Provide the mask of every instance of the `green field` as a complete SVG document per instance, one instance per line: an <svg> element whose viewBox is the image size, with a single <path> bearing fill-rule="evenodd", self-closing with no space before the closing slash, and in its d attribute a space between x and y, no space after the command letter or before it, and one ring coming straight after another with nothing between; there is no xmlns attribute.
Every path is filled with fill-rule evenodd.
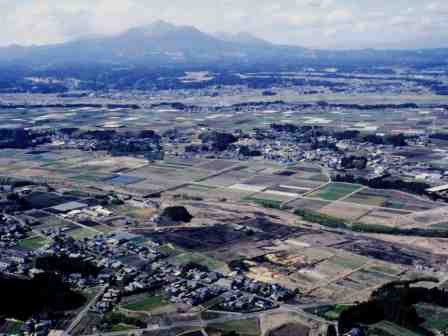
<svg viewBox="0 0 448 336"><path fill-rule="evenodd" d="M343 183L339 183L335 182L336 183L331 183L327 185L321 189L308 196L312 197L316 197L325 200L333 201L338 200L362 188L362 186L354 184Z"/></svg>
<svg viewBox="0 0 448 336"><path fill-rule="evenodd" d="M176 264L183 265L190 263L195 263L207 267L211 270L215 270L220 268L225 267L225 263L219 261L215 259L209 257L203 254L191 252L185 252L187 253L182 253L170 259Z"/></svg>
<svg viewBox="0 0 448 336"><path fill-rule="evenodd" d="M165 297L161 295L149 295L143 297L135 302L127 304L123 308L134 311L151 311L169 304L169 303Z"/></svg>
<svg viewBox="0 0 448 336"><path fill-rule="evenodd" d="M448 230L448 222L443 222L445 223L442 223L431 225L431 228L435 229L444 230Z"/></svg>
<svg viewBox="0 0 448 336"><path fill-rule="evenodd" d="M91 238L98 234L99 234L92 230L87 229L83 228L79 228L71 231L67 234L71 237L76 240L81 240L85 238Z"/></svg>
<svg viewBox="0 0 448 336"><path fill-rule="evenodd" d="M19 247L30 250L34 250L43 247L47 242L48 244L48 240L42 237L32 237L34 238L30 238L22 240L18 243Z"/></svg>

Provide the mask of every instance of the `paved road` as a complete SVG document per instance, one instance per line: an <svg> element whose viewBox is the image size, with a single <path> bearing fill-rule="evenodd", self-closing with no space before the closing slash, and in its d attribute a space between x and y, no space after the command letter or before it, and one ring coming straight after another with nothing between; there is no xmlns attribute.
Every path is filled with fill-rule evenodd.
<svg viewBox="0 0 448 336"><path fill-rule="evenodd" d="M133 335L140 335L145 332L154 331L168 330L176 328L188 327L195 328L206 328L208 325L226 323L226 322L243 320L260 317L267 314L286 312L294 312L308 319L323 323L331 323L331 322L312 314L306 312L302 309L316 307L320 304L294 305L290 305L284 304L278 308L272 310L246 314L227 314L224 312L220 312L227 315L220 318L209 320L198 320L175 322L169 325L153 325L143 329L136 329L127 331L98 333L89 335L87 336L110 336Z"/></svg>
<svg viewBox="0 0 448 336"><path fill-rule="evenodd" d="M102 286L98 293L91 300L84 308L83 310L78 313L78 314L73 320L66 330L66 334L70 334L74 329L79 324L82 319L88 312L92 306L96 303L98 299L104 292L107 287L106 286Z"/></svg>

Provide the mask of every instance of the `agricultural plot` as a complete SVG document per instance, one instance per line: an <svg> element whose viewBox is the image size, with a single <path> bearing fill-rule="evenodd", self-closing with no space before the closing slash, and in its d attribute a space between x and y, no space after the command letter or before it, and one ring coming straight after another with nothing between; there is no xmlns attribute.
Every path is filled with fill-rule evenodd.
<svg viewBox="0 0 448 336"><path fill-rule="evenodd" d="M267 191L284 193L293 196L297 198L298 197L310 191L309 190L308 188L304 188L289 186L281 185L277 185L269 188Z"/></svg>
<svg viewBox="0 0 448 336"><path fill-rule="evenodd" d="M338 266L354 270L359 268L362 266L366 265L369 261L369 259L365 257L342 251L338 251L336 256L330 259L331 262L337 266Z"/></svg>
<svg viewBox="0 0 448 336"><path fill-rule="evenodd" d="M122 175L118 175L120 176L117 176L107 180L104 180L105 183L110 183L114 185L123 186L134 184L140 182L144 180L144 178L132 176Z"/></svg>
<svg viewBox="0 0 448 336"><path fill-rule="evenodd" d="M272 175L279 171L283 169L283 168L280 164L272 163L274 162L260 161L250 161L246 163L245 164L246 167L242 171L249 173L252 177L252 175L257 174L263 175L264 174L268 175Z"/></svg>
<svg viewBox="0 0 448 336"><path fill-rule="evenodd" d="M218 172L224 170L229 169L240 164L241 163L237 161L223 160L208 160L208 161L197 166L197 167L205 170L214 171Z"/></svg>
<svg viewBox="0 0 448 336"><path fill-rule="evenodd" d="M383 225L390 226L394 227L398 225L400 223L398 223L400 216L395 213L382 209L374 209L366 214L366 215L358 219L358 222L366 224L379 225Z"/></svg>
<svg viewBox="0 0 448 336"><path fill-rule="evenodd" d="M217 199L222 197L221 188L219 188L202 184L193 184L188 184L175 189L166 193L173 195L184 195L190 197L213 199L213 198Z"/></svg>
<svg viewBox="0 0 448 336"><path fill-rule="evenodd" d="M350 221L355 221L360 218L367 214L371 210L366 207L362 207L357 205L344 202L337 202L337 201L320 209L319 212L332 217L344 219Z"/></svg>
<svg viewBox="0 0 448 336"><path fill-rule="evenodd" d="M290 187L301 188L305 188L311 190L317 189L318 188L324 185L326 183L319 181L315 181L307 179L300 179L292 177L291 177L281 186Z"/></svg>
<svg viewBox="0 0 448 336"><path fill-rule="evenodd" d="M168 300L164 295L154 293L148 294L143 294L137 295L125 298L123 304L122 302L122 307L127 310L134 311L139 311L150 312L168 305L170 304Z"/></svg>
<svg viewBox="0 0 448 336"><path fill-rule="evenodd" d="M330 183L329 185L325 186L321 189L307 196L314 197L326 200L333 201L338 200L362 188L362 186L354 184L341 183L335 182L337 183Z"/></svg>
<svg viewBox="0 0 448 336"><path fill-rule="evenodd" d="M447 230L448 226L446 220L448 213L448 207L443 207L437 209L420 212L401 217L398 221L398 225L402 226L415 227L430 227L434 229Z"/></svg>
<svg viewBox="0 0 448 336"><path fill-rule="evenodd" d="M220 174L216 176L211 177L207 179L202 180L201 183L204 183L211 186L227 187L238 183L242 181L251 177L252 176L248 173L240 170L234 170L224 173Z"/></svg>
<svg viewBox="0 0 448 336"><path fill-rule="evenodd" d="M256 175L242 182L243 183L249 185L255 185L267 187L274 185L282 184L286 184L289 179L288 177L284 177L275 175Z"/></svg>
<svg viewBox="0 0 448 336"><path fill-rule="evenodd" d="M258 199L262 199L270 201L284 202L289 201L294 199L299 195L289 193L276 191L272 190L267 190L263 192L262 192L252 195L252 197Z"/></svg>
<svg viewBox="0 0 448 336"><path fill-rule="evenodd" d="M116 172L120 172L126 170L137 169L146 165L147 165L147 161L145 160L129 157L113 157L107 156L99 158L90 158L90 160L83 161L68 168L81 171L89 171L98 172L104 174L112 174Z"/></svg>
<svg viewBox="0 0 448 336"><path fill-rule="evenodd" d="M74 181L81 182L94 183L98 183L106 181L115 178L115 175L109 175L91 172L82 172L82 174L69 177L69 179Z"/></svg>
<svg viewBox="0 0 448 336"><path fill-rule="evenodd" d="M383 194L383 192L372 189L364 189L352 195L345 200L347 202L353 203L370 206L375 206L380 207L384 206L385 203L388 198L388 196Z"/></svg>
<svg viewBox="0 0 448 336"><path fill-rule="evenodd" d="M131 186L138 189L163 190L177 186L200 179L208 175L210 172L198 169L186 167L179 168L150 166L145 166L144 168L140 168L126 173L126 175L144 179L145 180L134 184Z"/></svg>
<svg viewBox="0 0 448 336"><path fill-rule="evenodd" d="M366 288L371 287L377 286L383 283L391 282L397 280L397 278L392 276L388 276L383 273L376 272L366 269L358 270L347 278L354 282L363 284L361 290Z"/></svg>
<svg viewBox="0 0 448 336"><path fill-rule="evenodd" d="M316 212L320 211L323 208L331 204L331 202L317 199L315 200L303 198L296 200L288 204L291 208L308 210Z"/></svg>

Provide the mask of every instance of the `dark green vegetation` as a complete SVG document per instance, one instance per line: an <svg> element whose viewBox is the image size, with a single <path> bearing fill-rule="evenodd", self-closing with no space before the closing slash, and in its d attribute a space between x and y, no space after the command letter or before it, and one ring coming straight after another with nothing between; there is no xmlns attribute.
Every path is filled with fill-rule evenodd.
<svg viewBox="0 0 448 336"><path fill-rule="evenodd" d="M384 321L389 322L422 335L433 335L432 332L424 328L425 317L419 315L415 305L419 303L425 303L446 308L448 307L448 291L436 287L431 289L412 286L421 282L437 282L437 280L432 278L423 278L410 281L399 281L387 284L375 291L372 295L369 301L349 308L341 312L339 319L339 332L345 333L356 327L371 326ZM434 325L434 320L431 324Z"/></svg>
<svg viewBox="0 0 448 336"><path fill-rule="evenodd" d="M36 268L44 270L48 272L56 272L62 274L80 273L85 276L91 275L95 276L100 272L99 268L92 264L81 259L77 258L62 257L52 256L47 256L45 257L41 257L36 260Z"/></svg>
<svg viewBox="0 0 448 336"><path fill-rule="evenodd" d="M106 314L101 322L101 329L104 330L120 331L125 330L137 328L146 328L146 323L139 319L134 317L127 316L123 314L114 312L111 312Z"/></svg>
<svg viewBox="0 0 448 336"><path fill-rule="evenodd" d="M426 191L431 186L428 184L423 182L413 181L406 181L393 177L387 176L373 179L369 179L361 177L351 175L347 174L343 175L339 174L334 177L334 180L339 182L354 183L360 184L375 189L398 190L419 195L424 195L432 197L434 196Z"/></svg>
<svg viewBox="0 0 448 336"><path fill-rule="evenodd" d="M414 228L406 229L376 224L350 223L345 220L309 210L297 209L293 212L307 221L331 228L338 229L343 229L363 233L389 234L393 235L414 236L448 238L448 231L441 229L432 229Z"/></svg>
<svg viewBox="0 0 448 336"><path fill-rule="evenodd" d="M77 309L84 304L85 298L80 294L73 292L67 285L63 283L60 277L56 275L48 273L43 273L35 276L32 280L24 280L0 275L0 315L2 316L24 320L35 314L45 313L54 314L64 311Z"/></svg>
<svg viewBox="0 0 448 336"><path fill-rule="evenodd" d="M294 214L301 217L306 221L319 224L328 227L333 228L348 229L348 226L344 220L309 210L300 209L295 209Z"/></svg>
<svg viewBox="0 0 448 336"><path fill-rule="evenodd" d="M242 200L247 201L248 201L270 209L282 209L282 202L280 201L264 199L253 197L247 197Z"/></svg>
<svg viewBox="0 0 448 336"><path fill-rule="evenodd" d="M182 222L189 223L193 218L193 217L184 206L174 206L172 207L168 207L164 209L160 216L161 221L162 220L178 222Z"/></svg>

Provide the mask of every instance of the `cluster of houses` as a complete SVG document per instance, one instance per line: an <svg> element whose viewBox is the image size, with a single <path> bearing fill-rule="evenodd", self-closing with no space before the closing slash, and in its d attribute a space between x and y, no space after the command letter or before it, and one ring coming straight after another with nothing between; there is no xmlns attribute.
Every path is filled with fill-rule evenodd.
<svg viewBox="0 0 448 336"><path fill-rule="evenodd" d="M244 313L249 313L266 310L273 309L279 306L277 303L261 297L254 294L249 294L239 291L229 291L224 294L223 299L219 304L218 302L217 308L224 311Z"/></svg>
<svg viewBox="0 0 448 336"><path fill-rule="evenodd" d="M31 229L27 224L20 221L16 218L12 216L4 214L0 214L0 248L10 248L16 246L17 242L27 237Z"/></svg>
<svg viewBox="0 0 448 336"><path fill-rule="evenodd" d="M170 297L171 302L176 303L182 303L187 304L193 306L197 306L222 294L226 290L222 287L206 285L198 281L190 280L183 280L183 279L175 282L166 287L165 291Z"/></svg>
<svg viewBox="0 0 448 336"><path fill-rule="evenodd" d="M91 307L91 311L93 311L99 313L105 313L112 310L115 305L120 301L121 295L120 290L112 288L108 288L100 297L93 307Z"/></svg>
<svg viewBox="0 0 448 336"><path fill-rule="evenodd" d="M277 284L265 283L250 279L244 276L238 275L240 276L235 277L231 284L232 290L238 290L250 293L256 294L265 298L268 298L274 301L281 301L283 302L293 297L296 294L292 291L281 286Z"/></svg>

